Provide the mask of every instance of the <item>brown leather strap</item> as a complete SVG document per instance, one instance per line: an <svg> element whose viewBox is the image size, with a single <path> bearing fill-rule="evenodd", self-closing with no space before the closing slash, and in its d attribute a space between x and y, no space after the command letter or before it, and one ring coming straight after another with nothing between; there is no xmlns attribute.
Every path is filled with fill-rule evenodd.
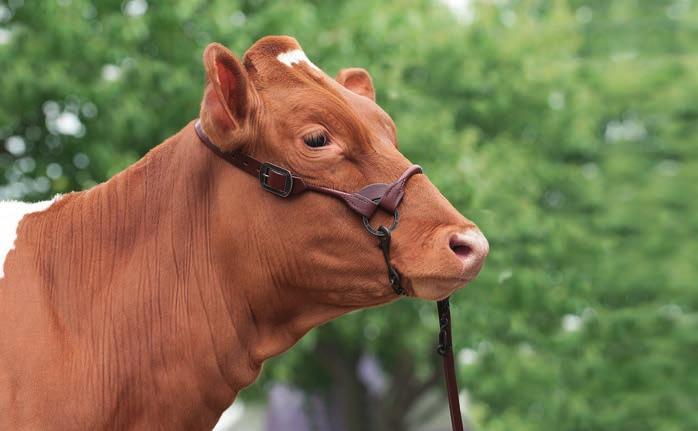
<svg viewBox="0 0 698 431"><path fill-rule="evenodd" d="M268 163L263 163L253 158L239 152L224 152L212 142L208 136L204 131L198 119L195 124L195 131L200 139L210 150L223 159L247 173L255 177L265 181L269 191L283 191L290 177L290 191L285 196L302 193L307 188L302 178L293 175L284 169ZM262 174L267 176L260 176Z"/></svg>
<svg viewBox="0 0 698 431"><path fill-rule="evenodd" d="M452 344L452 335L449 298L445 299L437 302L437 308L439 319L440 330L439 335L439 344L436 351L443 357L443 367L452 426L453 431L464 431L460 408L459 397Z"/></svg>
<svg viewBox="0 0 698 431"><path fill-rule="evenodd" d="M418 173L422 173L422 168L417 165L412 165L394 182L390 184L377 183L366 186L358 192L351 193L305 182L302 178L293 174L286 169L270 163L264 163L239 152L224 152L212 142L203 129L198 119L195 124L195 131L202 142L218 156L247 173L259 179L261 185L264 189L282 197L299 194L307 190L311 190L336 197L341 199L353 210L364 217L371 218L379 207L392 214L404 195L404 188L409 178Z"/></svg>

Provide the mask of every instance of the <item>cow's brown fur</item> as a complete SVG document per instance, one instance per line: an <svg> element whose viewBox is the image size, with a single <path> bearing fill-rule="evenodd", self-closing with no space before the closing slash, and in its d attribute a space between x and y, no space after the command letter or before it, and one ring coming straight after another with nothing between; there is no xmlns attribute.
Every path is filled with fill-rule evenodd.
<svg viewBox="0 0 698 431"><path fill-rule="evenodd" d="M87 191L66 195L46 211L26 216L19 225L15 247L5 260L5 277L0 280L0 430L209 430L240 390L255 381L263 361L288 349L310 329L354 309L387 303L397 298L387 283L386 268L375 239L365 232L357 216L336 199L311 192L285 201L261 190L253 178L225 163L199 142L191 123L130 167L107 182ZM292 37L267 37L255 44L240 61L221 45L211 44L203 56L208 80L201 109L202 125L214 142L227 151L241 149L254 156L289 168L311 182L354 192L369 183L394 181L410 163L397 151L395 125L372 100L375 96L369 75L361 69L344 70L335 81L303 62L290 67L276 60L277 54L300 47ZM393 259L411 295L428 299L444 298L477 274L486 250L467 268L448 246L452 234L477 229L448 203L426 177L419 174L409 182L401 209L401 225L394 234ZM321 149L306 148L302 136L324 130L331 136L331 145Z"/></svg>

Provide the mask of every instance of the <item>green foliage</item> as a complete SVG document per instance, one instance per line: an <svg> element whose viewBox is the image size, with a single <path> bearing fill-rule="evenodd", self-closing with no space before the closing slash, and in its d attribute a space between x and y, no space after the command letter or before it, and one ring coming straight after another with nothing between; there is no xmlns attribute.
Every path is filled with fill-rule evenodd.
<svg viewBox="0 0 698 431"><path fill-rule="evenodd" d="M698 430L698 374L693 367L698 356L698 205L696 201L698 178L698 9L688 1L473 1L475 18L450 11L440 3L421 0L394 3L294 1L150 1L145 15L128 16L140 2L69 0L20 2L0 2L0 135L8 151L0 153L0 167L5 173L0 196L32 199L89 186L114 174L197 115L203 81L200 56L206 43L219 40L239 54L261 35L287 33L298 38L315 63L331 73L350 65L367 67L374 77L379 101L398 123L402 150L425 170L451 201L482 228L490 240L492 252L480 279L454 296L455 343L460 349L460 382L469 394L468 418L478 430ZM331 352L351 371L364 351L375 353L387 371L391 388L385 398L410 389L404 370L424 383L439 369L433 350L436 325L434 305L406 299L392 305L349 315L310 334L295 349L265 366L264 380L246 394L254 397L269 380L283 379L311 391L330 391L336 373L322 355ZM379 429L372 424L358 424L354 429Z"/></svg>

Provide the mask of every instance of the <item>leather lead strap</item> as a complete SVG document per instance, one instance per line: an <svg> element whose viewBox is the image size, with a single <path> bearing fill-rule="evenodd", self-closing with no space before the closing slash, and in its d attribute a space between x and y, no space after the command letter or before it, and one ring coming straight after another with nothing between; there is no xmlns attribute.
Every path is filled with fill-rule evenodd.
<svg viewBox="0 0 698 431"><path fill-rule="evenodd" d="M449 298L437 302L437 309L438 313L440 330L439 335L439 344L437 348L437 353L443 357L443 367L452 427L453 431L464 431L460 408L459 397L452 344L452 335Z"/></svg>
<svg viewBox="0 0 698 431"><path fill-rule="evenodd" d="M380 226L378 230L384 235L378 237L379 239L379 247L383 254L387 266L389 283L397 295L404 295L406 290L402 287L400 274L391 263L390 258L391 230L384 226Z"/></svg>

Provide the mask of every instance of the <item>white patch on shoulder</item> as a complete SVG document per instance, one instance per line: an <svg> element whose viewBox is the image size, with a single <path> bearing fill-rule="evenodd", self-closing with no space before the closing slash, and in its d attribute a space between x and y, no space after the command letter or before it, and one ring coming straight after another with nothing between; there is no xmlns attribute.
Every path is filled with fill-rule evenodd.
<svg viewBox="0 0 698 431"><path fill-rule="evenodd" d="M14 201L4 201L0 202L0 279L4 278L4 265L6 257L14 247L17 234L17 229L19 224L25 215L46 210L55 202L60 199L61 195L56 195L53 199L34 203L29 203Z"/></svg>
<svg viewBox="0 0 698 431"><path fill-rule="evenodd" d="M280 62L290 67L297 63L305 62L313 68L319 71L320 69L310 61L306 55L303 51L299 49L295 49L278 55L277 58Z"/></svg>

